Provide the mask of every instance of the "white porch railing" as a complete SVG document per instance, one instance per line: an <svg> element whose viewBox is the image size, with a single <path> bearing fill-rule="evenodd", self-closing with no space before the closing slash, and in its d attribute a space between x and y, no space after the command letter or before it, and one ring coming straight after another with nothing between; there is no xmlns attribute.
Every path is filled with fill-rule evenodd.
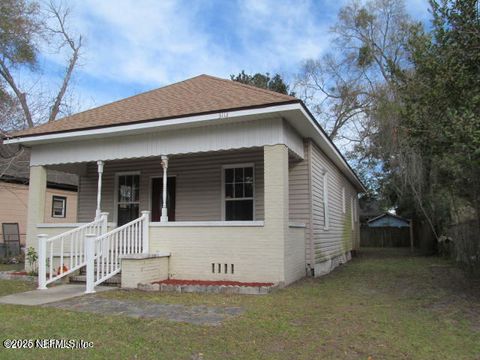
<svg viewBox="0 0 480 360"><path fill-rule="evenodd" d="M142 211L142 216L130 222L111 231L99 236L94 233L86 234L85 241L86 265L86 293L93 293L95 286L100 284L120 272L120 256L143 253L148 253L149 243L149 211Z"/></svg>
<svg viewBox="0 0 480 360"><path fill-rule="evenodd" d="M107 232L107 223L108 213L102 213L99 219L50 238L45 234L38 234L38 289L46 289L47 285L65 276L70 274L86 265L86 259L84 241L86 234L93 234L97 237ZM55 264L58 257L58 266Z"/></svg>

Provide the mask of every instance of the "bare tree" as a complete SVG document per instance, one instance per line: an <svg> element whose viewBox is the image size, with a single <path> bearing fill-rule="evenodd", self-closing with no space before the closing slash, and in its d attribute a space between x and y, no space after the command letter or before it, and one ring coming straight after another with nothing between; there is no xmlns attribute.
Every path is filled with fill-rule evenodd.
<svg viewBox="0 0 480 360"><path fill-rule="evenodd" d="M368 118L375 104L375 99L379 96L388 96L388 85L394 78L392 74L409 65L405 47L410 28L413 24L407 15L402 0L370 0L364 5L358 1L353 1L340 10L337 23L332 29L334 37L332 43L333 51L318 60L309 59L305 62L297 78L295 89L317 116L331 138L338 141L361 142L371 126Z"/></svg>
<svg viewBox="0 0 480 360"><path fill-rule="evenodd" d="M58 34L63 41L60 43L59 48L66 46L70 49L71 55L68 61L68 65L66 68L61 86L54 100L48 119L49 122L53 121L57 118L59 111L73 72L80 56L80 50L82 46L82 37L80 34L76 40L72 36L67 29L68 17L70 13L70 9L61 5L56 6L53 2L50 2L48 10L57 21L57 28L48 28L54 34Z"/></svg>
<svg viewBox="0 0 480 360"><path fill-rule="evenodd" d="M32 127L40 123L54 121L67 107L65 99L74 72L80 59L83 40L81 35L76 35L69 28L69 21L71 14L71 9L62 2L51 1L40 5L37 1L17 0L2 0L0 6L0 137L4 138L9 133L16 130ZM40 49L66 54L66 66L58 89L53 96L46 95L42 87L42 78L38 60ZM0 143L0 178L9 170L11 174L16 172L15 165L25 160L24 150L18 147L7 146ZM21 76L23 71L27 71L30 79L35 79L26 84L22 83Z"/></svg>
<svg viewBox="0 0 480 360"><path fill-rule="evenodd" d="M38 123L55 120L60 112L63 105L63 101L73 73L79 59L82 45L82 35L75 36L68 28L68 23L71 9L60 2L51 1L42 8L35 2L27 2L23 0L6 0L1 6L1 11L7 15L0 17L0 31L4 34L8 34L0 45L0 75L1 83L0 87L5 95L9 97L13 108L18 105L23 114L24 120L23 127L32 127ZM25 89L16 77L18 70L27 67L35 72L38 66L37 56L41 43L46 43L57 52L68 49L69 53L67 64L59 89L49 104L39 104L35 100L39 98L43 100L43 96L35 92L35 88ZM18 127L13 125L4 114L1 125L3 131L12 130ZM40 115L35 118L36 111L39 107L48 108L47 114Z"/></svg>

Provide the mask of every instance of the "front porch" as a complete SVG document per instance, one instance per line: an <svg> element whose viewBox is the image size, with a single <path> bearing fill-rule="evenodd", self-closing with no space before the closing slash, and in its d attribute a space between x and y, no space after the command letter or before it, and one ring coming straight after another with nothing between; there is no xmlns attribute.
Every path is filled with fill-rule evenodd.
<svg viewBox="0 0 480 360"><path fill-rule="evenodd" d="M96 161L75 164L38 166L32 167L32 196L36 193L38 197L42 184L42 177L46 167L70 171L81 175L78 198L78 224L47 224L37 221L28 234L28 246L37 246L37 234L44 234L43 239L51 238L98 218L100 213L107 215L105 232L109 234L142 216L143 211L150 212L146 230L137 232L138 244L146 244L134 251L170 254L168 265L168 279L225 280L248 282L271 282L277 284L289 284L305 275L305 223L293 223L297 218L288 214L298 212L292 200L298 195L298 181L297 170L302 159L285 145L268 145L234 150L178 155L151 157L102 161L99 166ZM116 237L111 236L109 248L115 245ZM56 247L56 263L62 264ZM68 252L64 245L63 253Z"/></svg>

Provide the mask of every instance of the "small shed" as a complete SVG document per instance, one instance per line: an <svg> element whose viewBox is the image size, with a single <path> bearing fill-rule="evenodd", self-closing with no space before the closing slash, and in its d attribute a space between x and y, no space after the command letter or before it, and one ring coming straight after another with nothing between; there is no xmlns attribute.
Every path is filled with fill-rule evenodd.
<svg viewBox="0 0 480 360"><path fill-rule="evenodd" d="M368 247L409 247L413 248L413 232L411 220L389 213L384 213L367 221L366 225L362 226L361 237L361 245Z"/></svg>
<svg viewBox="0 0 480 360"><path fill-rule="evenodd" d="M390 213L385 213L381 215L369 220L367 223L368 227L395 227L397 228L410 227L410 220Z"/></svg>

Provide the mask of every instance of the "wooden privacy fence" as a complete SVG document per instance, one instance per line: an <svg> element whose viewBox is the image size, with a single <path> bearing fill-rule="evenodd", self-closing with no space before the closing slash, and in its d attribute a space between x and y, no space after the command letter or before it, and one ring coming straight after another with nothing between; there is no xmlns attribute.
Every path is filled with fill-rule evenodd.
<svg viewBox="0 0 480 360"><path fill-rule="evenodd" d="M404 227L400 228L396 227L374 227L362 226L360 234L360 247L410 247L410 227Z"/></svg>

